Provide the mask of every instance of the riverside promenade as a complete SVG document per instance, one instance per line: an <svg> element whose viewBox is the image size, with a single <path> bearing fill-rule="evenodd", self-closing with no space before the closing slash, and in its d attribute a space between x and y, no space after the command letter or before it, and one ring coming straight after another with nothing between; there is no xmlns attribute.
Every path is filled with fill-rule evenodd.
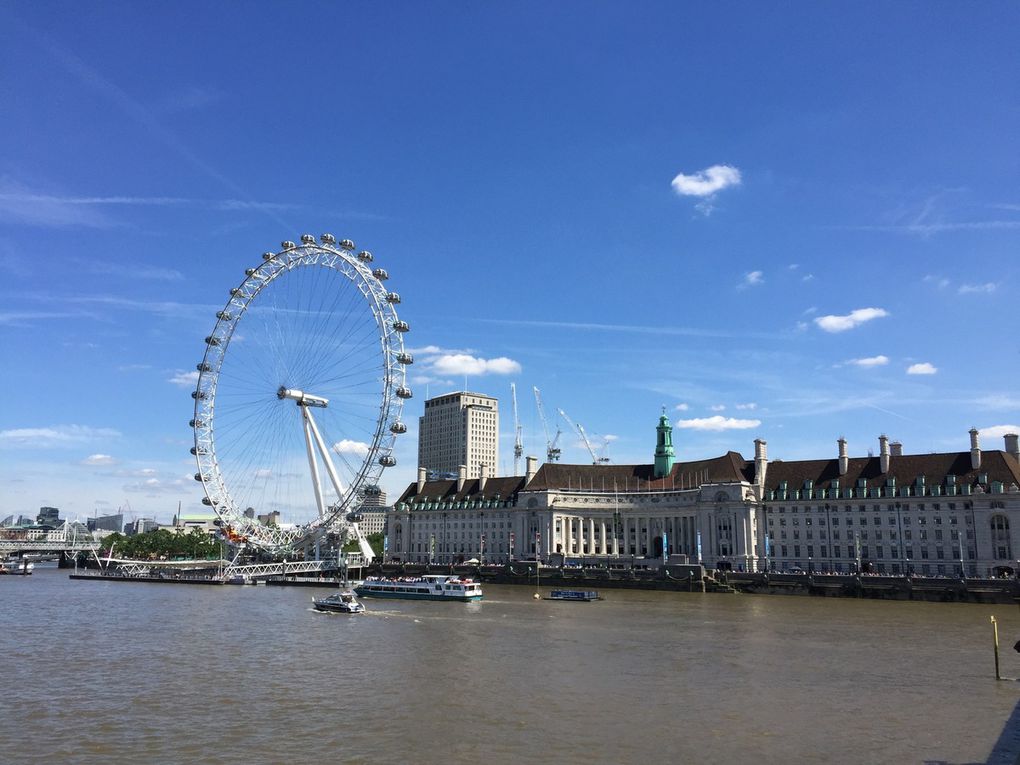
<svg viewBox="0 0 1020 765"><path fill-rule="evenodd" d="M545 586L571 588L596 588L731 593L736 592L776 595L797 595L947 602L1002 603L1020 603L1020 582L1016 579L1001 579L845 574L710 571L698 565L672 565L656 568L601 568L597 567L541 566L537 572L535 561L517 561L506 565L440 565L387 563L374 564L367 569L368 575L391 576L416 576L429 573L454 573L478 578L484 583L534 586L537 581Z"/></svg>

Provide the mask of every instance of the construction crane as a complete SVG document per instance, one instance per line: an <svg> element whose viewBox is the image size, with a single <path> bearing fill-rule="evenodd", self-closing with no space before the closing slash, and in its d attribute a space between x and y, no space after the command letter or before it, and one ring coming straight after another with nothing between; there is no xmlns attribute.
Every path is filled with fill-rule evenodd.
<svg viewBox="0 0 1020 765"><path fill-rule="evenodd" d="M557 445L561 432L558 426L556 434L554 438L550 439L549 430L542 403L540 392L537 387L533 387L537 410L541 420L546 439L546 448L547 462L555 462L559 461L561 451Z"/></svg>
<svg viewBox="0 0 1020 765"><path fill-rule="evenodd" d="M578 433L581 438L593 461L593 465L605 464L610 461L608 457L601 457L597 455L589 440L583 427L579 424L575 424L562 409L557 409L561 417Z"/></svg>
<svg viewBox="0 0 1020 765"><path fill-rule="evenodd" d="M519 466L520 460L523 454L522 435L522 427L519 420L515 384L511 383L511 389L513 410L515 438L513 454L514 458L513 476L519 475Z"/></svg>

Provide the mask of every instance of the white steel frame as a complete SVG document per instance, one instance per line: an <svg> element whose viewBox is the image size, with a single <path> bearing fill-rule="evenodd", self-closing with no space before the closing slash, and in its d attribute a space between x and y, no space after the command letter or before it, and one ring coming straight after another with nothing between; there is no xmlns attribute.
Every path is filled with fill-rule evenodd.
<svg viewBox="0 0 1020 765"><path fill-rule="evenodd" d="M402 334L408 330L407 324L400 321L394 305L400 300L381 283L389 275L382 269L370 269L371 255L364 253L355 254L349 239L337 243L333 235L323 234L318 243L309 235L302 236L300 245L285 241L278 253L266 253L259 267L246 270L246 278L233 290L224 309L217 313L217 322L206 342L206 349L194 394L194 452L198 468L195 479L203 484L206 505L211 506L233 537L271 552L282 552L311 541L328 532L358 532L344 518L359 502L359 492L366 486L377 485L386 462L393 464L392 451L396 435L406 430L400 419L403 399L412 395L406 387L406 366L412 359L404 350ZM240 319L266 286L297 268L326 268L337 272L351 281L363 296L376 322L383 369L380 382L380 402L374 434L359 474L346 486L341 485L308 408L328 405L322 397L281 388L277 397L296 400L300 406L319 517L295 531L266 526L246 516L233 498L217 463L214 426L217 383L227 350ZM325 506L312 446L314 442L324 461L339 500L330 506Z"/></svg>

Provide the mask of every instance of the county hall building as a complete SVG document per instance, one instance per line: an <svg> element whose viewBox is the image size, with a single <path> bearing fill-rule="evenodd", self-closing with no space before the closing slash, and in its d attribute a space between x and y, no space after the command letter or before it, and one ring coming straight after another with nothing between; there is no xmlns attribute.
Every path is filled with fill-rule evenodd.
<svg viewBox="0 0 1020 765"><path fill-rule="evenodd" d="M838 439L834 457L799 461L768 461L765 440L755 440L752 461L733 451L714 458L685 462L675 461L670 421L664 413L658 422L653 463L644 465L568 465L527 459L526 476L492 478L483 464L478 478L468 478L464 467L456 479L427 481L425 472L401 494L388 518L389 559L415 563L455 563L477 559L486 564L538 558L548 563L657 568L672 555L714 569L837 572L914 573L923 575L990 576L1015 573L1020 566L1020 438L1006 434L1002 450L981 450L978 430L971 430L969 451L905 455L900 445L880 435L878 456L850 457L846 440Z"/></svg>

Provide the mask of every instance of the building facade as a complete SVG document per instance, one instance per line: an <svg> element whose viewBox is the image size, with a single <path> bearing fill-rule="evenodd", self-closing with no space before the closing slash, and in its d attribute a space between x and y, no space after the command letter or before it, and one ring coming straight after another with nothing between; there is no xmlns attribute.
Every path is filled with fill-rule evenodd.
<svg viewBox="0 0 1020 765"><path fill-rule="evenodd" d="M424 468L429 476L442 479L458 475L460 466L466 466L468 478L480 478L483 464L494 475L499 457L499 423L498 400L483 394L468 392L457 392L433 398L425 402L424 415L419 418L419 445L418 468Z"/></svg>
<svg viewBox="0 0 1020 765"><path fill-rule="evenodd" d="M839 438L833 459L769 462L764 440L755 440L752 461L735 452L704 460L674 463L669 421L664 415L658 424L655 463L648 465L542 465L530 456L524 477L469 479L463 470L455 480L429 480L424 468L395 504L388 523L389 557L404 562L454 563L474 558L493 563L536 558L589 565L656 567L673 555L717 569L942 575L995 576L1020 572L1020 452L1017 435L1006 435L1003 450L982 451L977 430L971 431L970 451L904 456L901 445L879 437L880 456L849 457L846 440Z"/></svg>

